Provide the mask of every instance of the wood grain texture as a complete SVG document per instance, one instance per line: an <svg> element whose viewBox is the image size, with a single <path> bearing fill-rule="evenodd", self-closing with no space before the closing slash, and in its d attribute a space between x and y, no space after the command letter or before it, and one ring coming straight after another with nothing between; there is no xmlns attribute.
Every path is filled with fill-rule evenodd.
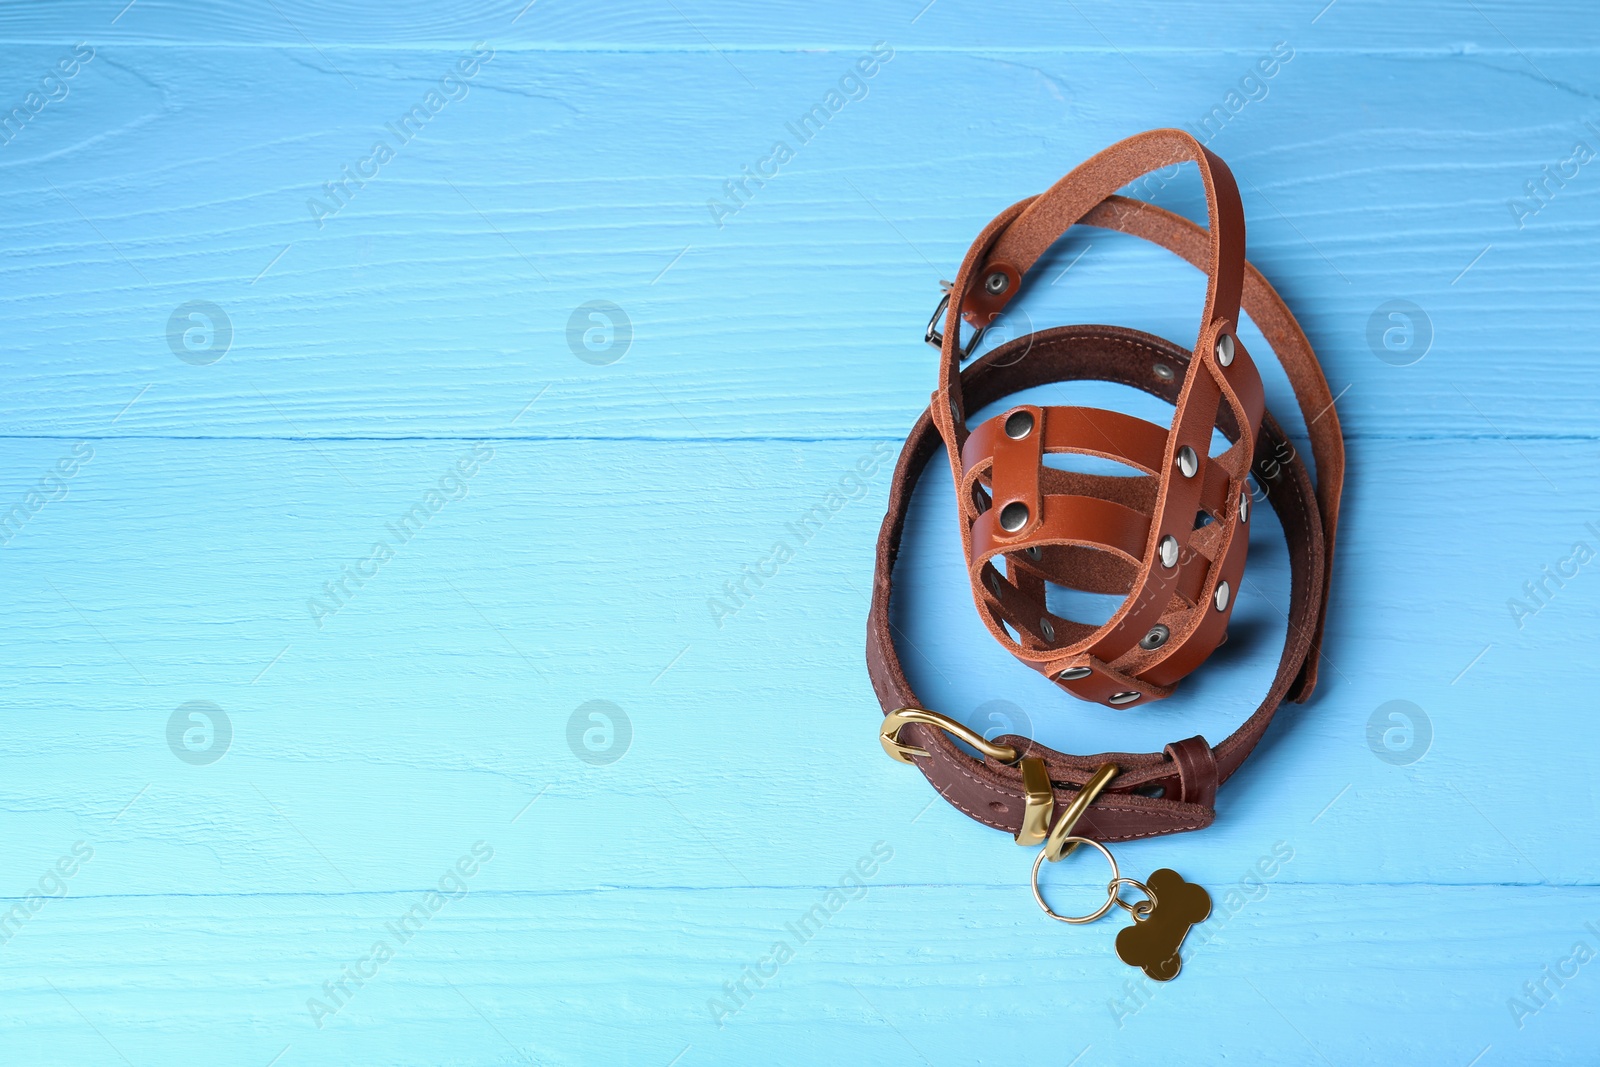
<svg viewBox="0 0 1600 1067"><path fill-rule="evenodd" d="M496 4L68 3L0 8L9 109L82 41L95 52L0 148L0 325L0 564L9 624L0 687L0 1061L36 1064L459 1065L1127 1062L1499 1064L1600 1063L1600 887L1594 663L1600 620L1600 372L1596 369L1599 161L1560 177L1580 139L1600 152L1600 21L1578 4L1035 5ZM861 648L872 555L893 456L934 382L922 324L975 231L1115 138L1152 126L1200 124L1280 41L1294 53L1209 140L1240 176L1254 258L1299 313L1327 368L1351 448L1345 521L1320 696L1283 712L1255 759L1223 789L1211 830L1118 848L1128 872L1174 866L1217 900L1172 985L1138 982L1111 950L1117 922L1073 930L1044 920L1024 888L1030 855L943 805L917 773L882 758ZM982 730L1019 729L1064 750L1144 749L1199 732L1217 741L1246 716L1270 678L1289 576L1271 511L1261 507L1229 643L1170 702L1132 714L1070 703L986 638L961 581L948 475L936 463L915 496L894 609L909 673L924 701ZM1012 327L1103 320L1190 340L1203 289L1189 269L1131 241L1090 231L1063 240ZM880 40L895 54L809 142L785 130ZM795 156L718 226L706 204L781 139ZM405 143L390 130L480 41L479 70ZM215 362L204 333L169 340L169 317L190 300L221 305L233 337ZM1037 391L1162 419L1162 405L1116 386ZM586 349L584 303L622 306L632 341ZM1049 871L1052 900L1091 897L1103 873L1090 862ZM377 137L395 153L339 203L322 187L369 160ZM1201 207L1188 173L1137 191L1194 216ZM1281 372L1268 368L1269 403L1301 432ZM794 953L758 985L754 974L782 940Z"/></svg>

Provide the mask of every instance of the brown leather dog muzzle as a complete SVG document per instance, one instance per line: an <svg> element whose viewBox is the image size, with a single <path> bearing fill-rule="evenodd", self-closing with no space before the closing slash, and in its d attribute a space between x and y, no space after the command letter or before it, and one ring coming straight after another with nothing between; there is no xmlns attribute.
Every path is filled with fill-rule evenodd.
<svg viewBox="0 0 1600 1067"><path fill-rule="evenodd" d="M1237 187L1224 163L1181 130L1156 130L1124 140L1079 166L1048 191L1008 207L974 241L928 335L941 350L939 385L900 456L878 545L867 649L869 671L886 716L881 739L892 756L918 765L945 798L973 818L1033 844L1099 767L1116 764L1116 776L1082 816L1077 832L1105 842L1197 829L1212 823L1216 790L1249 756L1283 698L1304 702L1314 689L1344 468L1343 441L1329 388L1305 335L1275 290L1245 258L1245 224ZM889 616L894 564L913 486L942 441L954 479L964 555L975 605L989 632L1019 660L1077 698L1126 709L1164 698L1222 642L1244 578L1252 508L1263 501L1276 510L1290 550L1291 596L1285 645L1271 688L1254 715L1217 747L1196 736L1169 744L1161 753L1065 755L1014 734L987 741L944 716L922 710L897 657ZM1171 250L1208 274L1205 305L1193 350L1139 331L1109 326L1061 326L1014 339L961 368L980 335L1019 293L1033 266L1067 229L1078 223L1132 234ZM1123 413L1087 407L1018 404L969 429L965 414L1037 385L1078 380L1110 381L1140 389L1175 406L1166 428ZM1268 412L1257 366L1237 334L1242 308L1278 356L1305 417L1316 478ZM1196 163L1206 192L1208 227L1115 192L1146 174L1182 162ZM1123 598L1112 618L1096 626L1053 613L1045 595L1051 585ZM1139 472L1134 476L1081 473L1045 464L1046 457L1064 453L1115 461ZM963 319L975 330L971 344L960 344ZM1214 430L1230 444L1213 456ZM981 752L975 760L953 738Z"/></svg>

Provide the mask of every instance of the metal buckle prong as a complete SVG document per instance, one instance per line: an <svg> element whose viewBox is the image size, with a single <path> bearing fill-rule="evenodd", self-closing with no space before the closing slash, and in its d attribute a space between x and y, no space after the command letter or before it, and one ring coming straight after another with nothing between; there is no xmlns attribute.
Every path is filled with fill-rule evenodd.
<svg viewBox="0 0 1600 1067"><path fill-rule="evenodd" d="M912 757L928 757L929 752L899 742L897 738L901 728L909 722L937 727L976 749L987 758L1008 764L1015 763L1022 755L1012 746L994 744L964 725L944 715L924 709L909 707L903 707L886 715L880 728L880 743L888 755L899 762L913 763Z"/></svg>

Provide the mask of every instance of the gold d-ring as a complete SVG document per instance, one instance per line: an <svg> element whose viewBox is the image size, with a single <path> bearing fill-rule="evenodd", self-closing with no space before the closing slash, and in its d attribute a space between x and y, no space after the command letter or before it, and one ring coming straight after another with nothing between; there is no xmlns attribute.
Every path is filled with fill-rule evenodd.
<svg viewBox="0 0 1600 1067"><path fill-rule="evenodd" d="M1006 764L1015 763L1021 754L1011 746L995 744L960 723L941 714L919 708L903 707L886 715L880 728L880 742L888 755L899 762L912 763L912 756L928 757L930 753L898 742L898 733L905 724L915 723L937 727L975 748L987 758Z"/></svg>
<svg viewBox="0 0 1600 1067"><path fill-rule="evenodd" d="M1056 822L1045 842L1040 855L1054 863L1066 855L1083 839L1070 836L1076 824L1108 783L1120 772L1116 764L1106 763L1100 767L1078 791Z"/></svg>
<svg viewBox="0 0 1600 1067"><path fill-rule="evenodd" d="M1031 884L1034 897L1041 908L1050 918L1069 924L1084 924L1096 921L1107 913L1118 899L1114 890L1122 880L1116 861L1109 850L1099 842L1089 838L1068 836L1063 840L1074 844L1088 844L1101 852L1107 860L1112 870L1113 879L1109 886L1107 900L1094 912L1083 916L1063 916L1054 912L1044 900L1038 881L1040 868L1046 857L1048 847L1040 851L1032 867Z"/></svg>

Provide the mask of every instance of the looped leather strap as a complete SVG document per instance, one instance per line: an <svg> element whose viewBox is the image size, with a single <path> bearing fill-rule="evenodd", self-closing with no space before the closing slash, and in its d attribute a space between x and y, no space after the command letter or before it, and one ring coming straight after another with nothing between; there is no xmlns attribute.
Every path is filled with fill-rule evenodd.
<svg viewBox="0 0 1600 1067"><path fill-rule="evenodd" d="M1227 168L1180 131L1156 131L1107 150L1043 195L1007 208L975 241L954 287L944 337L940 389L912 431L898 460L878 547L867 647L868 669L884 711L920 704L901 668L888 619L895 559L914 483L943 440L964 508L963 535L979 591L994 555L980 541L1007 520L1002 515L978 525L1007 494L1051 512L1050 500L1064 500L1052 530L1060 531L1096 507L1102 521L1094 540L1066 535L1018 542L992 603L979 595L986 621L1041 587L1047 574L1092 555L1102 563L1078 585L1109 593L1160 570L1161 505L1178 477L1191 485L1192 499L1231 506L1230 527L1241 527L1243 476L1252 472L1281 523L1289 548L1291 587L1288 632L1276 675L1263 702L1235 733L1213 749L1198 737L1175 742L1160 753L1062 754L1020 736L995 739L1045 763L1059 807L1105 762L1123 770L1082 821L1083 833L1106 842L1203 828L1214 819L1215 791L1253 751L1282 699L1306 700L1313 690L1344 466L1342 438L1329 389L1304 334L1270 284L1243 259L1242 213ZM1139 331L1103 326L1060 327L1020 338L990 352L961 372L957 308L991 315L994 301L968 301L973 284L997 263L1018 273L993 287L1014 296L1023 274L1066 226L1077 221L1133 234L1172 250L1208 273L1207 321L1233 331L1240 300L1284 366L1308 425L1317 475L1315 482L1274 419L1240 390L1228 391L1229 367L1218 362L1215 330L1204 327L1194 352ZM1024 451L1003 443L1027 440L991 420L969 436L961 414L1035 385L1080 379L1117 381L1163 398L1180 409L1172 431L1140 428L1109 413L1027 407L1037 440ZM914 761L952 804L980 822L1015 834L1026 802L1020 772L1012 766L970 757L938 729L912 724L901 737L929 754ZM1156 206L1106 193L1179 157L1197 159L1207 186L1210 231ZM1160 433L1165 433L1160 481L1094 478L1042 468L1037 460L1050 448L1081 439L1097 427L1113 438L1115 457L1147 470ZM1184 428L1184 406L1204 379L1216 386L1215 400L1200 408L1207 444L1213 423L1235 447L1213 460L1222 474L1172 474ZM1246 531L1196 547L1211 553L1203 580L1181 573L1149 617L1217 602L1218 568L1242 567ZM1113 682L1155 688L1192 670L1222 636L1178 645L1180 661L1138 677L1102 660L1093 661ZM1010 641L1007 645L1038 667L1039 641ZM1056 639L1091 644L1105 635L1069 628ZM1237 346L1231 366L1256 371ZM1116 501L1109 482L1126 483ZM993 494L986 509L978 489Z"/></svg>
<svg viewBox="0 0 1600 1067"><path fill-rule="evenodd" d="M1215 795L1218 784L1218 771L1213 751L1203 737L1197 736L1169 744L1165 747L1164 754L1176 764L1179 776L1179 794L1177 800L1209 808L1214 807Z"/></svg>
<svg viewBox="0 0 1600 1067"><path fill-rule="evenodd" d="M1083 164L1042 195L1006 211L974 242L951 290L934 416L952 459L974 600L991 635L1023 662L1080 698L1117 706L1163 698L1223 640L1247 559L1247 477L1264 408L1264 391L1255 366L1236 335L1244 272L1244 219L1236 187L1226 166L1183 131L1157 130L1123 141ZM1210 217L1204 260L1209 282L1198 342L1188 361L1198 372L1183 377L1170 430L1125 415L1076 408L1021 406L967 431L956 312L985 325L1019 292L1023 277L1051 242L1123 185L1154 169L1185 160L1199 164ZM1055 615L1045 603L1046 583L1123 594L1122 607L1097 628ZM1090 479L1044 465L1049 453L1081 453L1119 461L1144 472L1142 479ZM1215 458L1209 455L1213 427L1223 429L1236 446Z"/></svg>

